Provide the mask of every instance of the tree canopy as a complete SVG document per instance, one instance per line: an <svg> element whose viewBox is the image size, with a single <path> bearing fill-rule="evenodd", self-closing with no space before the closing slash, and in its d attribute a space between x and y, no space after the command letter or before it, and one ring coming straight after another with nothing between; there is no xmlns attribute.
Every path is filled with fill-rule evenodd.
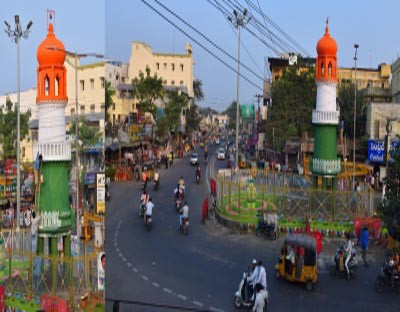
<svg viewBox="0 0 400 312"><path fill-rule="evenodd" d="M101 137L101 134L96 126L89 125L86 121L85 117L81 116L79 120L78 127L78 137L80 142L80 152L81 152L85 149L97 145ZM74 121L70 124L69 131L70 134L75 134L75 120L72 120Z"/></svg>
<svg viewBox="0 0 400 312"><path fill-rule="evenodd" d="M133 80L134 90L134 95L137 100L139 105L142 112L148 112L152 115L154 120L156 120L157 107L155 104L155 100L163 98L164 93L163 84L162 78L158 77L156 73L152 76L151 76L149 67L146 68L146 73L140 72L138 77Z"/></svg>
<svg viewBox="0 0 400 312"><path fill-rule="evenodd" d="M272 142L273 127L274 128L275 136L280 138L280 148L284 143L290 136L301 137L302 133L308 131L312 131L312 111L315 107L316 97L315 69L311 67L306 70L301 70L298 65L294 65L285 70L280 78L272 83L271 96L272 94L272 104L268 111L267 132L267 138L269 142Z"/></svg>
<svg viewBox="0 0 400 312"><path fill-rule="evenodd" d="M197 130L199 127L199 126L201 119L198 113L198 107L194 102L186 112L186 132L189 132Z"/></svg>
<svg viewBox="0 0 400 312"><path fill-rule="evenodd" d="M400 182L400 148L398 145L393 152L392 150L391 157L394 159L393 163L389 163L388 172L384 182L386 184L385 195L383 203L378 206L378 211L382 220L383 220L391 235L395 240L400 240Z"/></svg>
<svg viewBox="0 0 400 312"><path fill-rule="evenodd" d="M232 101L232 102L228 108L224 111L223 110L222 114L227 114L229 118L229 121L228 128L232 130L236 130L236 123L237 103L236 101ZM241 115L241 111L239 108L239 118Z"/></svg>
<svg viewBox="0 0 400 312"><path fill-rule="evenodd" d="M0 143L2 146L2 158L17 158L17 107L11 101L7 96L5 110L2 108L0 108ZM20 113L20 137L22 141L29 133L29 119L31 115L31 111L29 109L26 113Z"/></svg>
<svg viewBox="0 0 400 312"><path fill-rule="evenodd" d="M202 101L204 98L204 94L202 88L202 81L198 79L196 79L193 81L193 85L194 97L195 101Z"/></svg>
<svg viewBox="0 0 400 312"><path fill-rule="evenodd" d="M106 80L105 87L105 120L108 121L110 120L109 109L113 103L112 97L115 95L115 90L112 88L111 83L111 82Z"/></svg>
<svg viewBox="0 0 400 312"><path fill-rule="evenodd" d="M167 92L167 96L165 100L165 105L164 112L169 131L177 134L179 125L180 117L182 110L183 109L187 108L189 102L187 96L179 93L175 90L176 91L171 91Z"/></svg>

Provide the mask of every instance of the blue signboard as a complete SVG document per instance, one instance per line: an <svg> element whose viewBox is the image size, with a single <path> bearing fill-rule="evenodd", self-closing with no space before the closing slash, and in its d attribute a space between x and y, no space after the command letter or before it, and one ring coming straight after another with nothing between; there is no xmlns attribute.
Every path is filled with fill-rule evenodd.
<svg viewBox="0 0 400 312"><path fill-rule="evenodd" d="M382 140L368 140L368 160L375 163L385 163L384 146L384 141ZM397 146L400 143L397 141L393 141L392 143L391 141L391 146L390 151L394 150ZM391 158L390 161L394 161Z"/></svg>

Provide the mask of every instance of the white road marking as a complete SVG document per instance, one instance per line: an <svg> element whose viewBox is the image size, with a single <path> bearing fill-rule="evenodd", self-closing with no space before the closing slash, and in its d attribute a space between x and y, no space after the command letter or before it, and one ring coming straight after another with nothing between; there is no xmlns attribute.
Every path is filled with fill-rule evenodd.
<svg viewBox="0 0 400 312"><path fill-rule="evenodd" d="M126 262L126 258L122 256L122 260L125 262Z"/></svg>
<svg viewBox="0 0 400 312"><path fill-rule="evenodd" d="M153 286L158 288L160 285L158 283L154 282L152 284Z"/></svg>
<svg viewBox="0 0 400 312"><path fill-rule="evenodd" d="M186 300L187 298L187 297L180 294L178 294L177 297L183 300Z"/></svg>
<svg viewBox="0 0 400 312"><path fill-rule="evenodd" d="M123 257L122 253L118 251L118 254L121 259Z"/></svg>
<svg viewBox="0 0 400 312"><path fill-rule="evenodd" d="M195 305L200 306L198 307L203 307L203 303L199 302L194 300L193 303Z"/></svg>
<svg viewBox="0 0 400 312"><path fill-rule="evenodd" d="M135 267L133 267L132 270L133 271L136 273L138 272L138 269Z"/></svg>
<svg viewBox="0 0 400 312"><path fill-rule="evenodd" d="M163 291L167 293L172 294L172 291L171 290L167 288L163 288Z"/></svg>
<svg viewBox="0 0 400 312"><path fill-rule="evenodd" d="M130 267L133 265L129 262L127 262L127 266Z"/></svg>
<svg viewBox="0 0 400 312"><path fill-rule="evenodd" d="M115 248L117 253L119 253L119 254L121 257L120 252L120 251L118 247Z"/></svg>
<svg viewBox="0 0 400 312"><path fill-rule="evenodd" d="M224 310L216 308L212 306L208 309L211 311L220 312L226 312Z"/></svg>
<svg viewBox="0 0 400 312"><path fill-rule="evenodd" d="M142 278L143 280L148 281L149 279L147 276L143 275Z"/></svg>

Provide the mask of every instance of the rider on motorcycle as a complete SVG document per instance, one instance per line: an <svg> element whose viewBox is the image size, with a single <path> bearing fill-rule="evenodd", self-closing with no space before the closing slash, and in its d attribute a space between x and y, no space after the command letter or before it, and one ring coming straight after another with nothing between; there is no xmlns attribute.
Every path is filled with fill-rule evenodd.
<svg viewBox="0 0 400 312"><path fill-rule="evenodd" d="M249 301L253 295L253 291L257 277L258 277L259 269L257 266L257 261L254 259L253 259L251 271L250 275L247 279L246 296L246 300Z"/></svg>
<svg viewBox="0 0 400 312"><path fill-rule="evenodd" d="M208 152L206 148L204 155L205 161L206 162L207 162L208 154Z"/></svg>
<svg viewBox="0 0 400 312"><path fill-rule="evenodd" d="M198 165L196 171L196 180L198 176L199 179L199 181L201 176L200 173L201 175L200 165Z"/></svg>
<svg viewBox="0 0 400 312"><path fill-rule="evenodd" d="M159 175L158 170L155 170L154 177L154 183L158 185L157 186L159 185Z"/></svg>
<svg viewBox="0 0 400 312"><path fill-rule="evenodd" d="M152 202L152 198L150 197L145 207L145 221L147 221L147 219L152 217L152 211L154 207L154 204Z"/></svg>
<svg viewBox="0 0 400 312"><path fill-rule="evenodd" d="M188 203L187 205L187 201L186 200L184 205L180 210L179 220L180 222L180 229L182 228L183 220L188 218L189 208Z"/></svg>
<svg viewBox="0 0 400 312"><path fill-rule="evenodd" d="M140 211L141 209L140 214L144 211L144 210L149 200L149 195L147 191L143 190L143 191L140 198Z"/></svg>
<svg viewBox="0 0 400 312"><path fill-rule="evenodd" d="M350 261L352 254L352 248L353 250L352 242L350 238L349 234L346 234L346 237L347 241L344 248L347 255L345 262L345 266L347 273L348 277L350 275L350 271L348 265Z"/></svg>
<svg viewBox="0 0 400 312"><path fill-rule="evenodd" d="M185 189L185 183L183 178L182 175L178 183L179 187L179 190L180 188L183 192Z"/></svg>

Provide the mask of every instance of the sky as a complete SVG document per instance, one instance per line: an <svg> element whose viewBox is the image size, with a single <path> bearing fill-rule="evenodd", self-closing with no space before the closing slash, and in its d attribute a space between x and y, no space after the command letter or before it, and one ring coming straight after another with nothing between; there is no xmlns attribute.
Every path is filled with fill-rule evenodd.
<svg viewBox="0 0 400 312"><path fill-rule="evenodd" d="M56 37L63 42L66 50L82 53L97 52L95 53L105 54L105 4L104 0L88 0L80 1L76 0L60 1L42 0L38 1L16 0L11 1L2 1L0 13L0 66L1 70L0 85L0 95L16 92L17 88L17 45L7 35L3 30L7 28L4 23L5 19L11 25L11 29L15 29L14 15L19 15L21 24L24 30L31 19L33 23L28 39L21 38L20 47L21 71L21 91L29 89L36 86L36 70L38 65L36 55L37 48L47 35L47 9L55 11L55 22L54 29ZM87 59L88 62L95 60Z"/></svg>
<svg viewBox="0 0 400 312"><path fill-rule="evenodd" d="M131 41L139 41L144 42L151 46L154 52L163 53L185 53L185 42L191 42L193 50L195 78L202 80L205 99L199 104L222 111L236 98L237 82L237 74L225 66L205 51L196 43L171 25L144 4L142 0L86 0L52 1L48 0L34 1L15 0L5 1L0 12L0 24L5 28L3 20L7 20L14 28L14 14L19 14L24 29L30 20L34 21L29 38L21 40L21 90L26 90L36 85L36 49L46 35L46 9L56 10L56 36L63 41L67 50L83 53L92 52L105 54L107 59L128 62L131 51ZM265 0L237 0L244 6L248 7L247 1L260 6L264 13L314 57L316 57L316 44L324 33L326 19L329 15L329 24L330 34L336 39L338 46L338 65L344 67L354 67L354 44L359 43L357 67L375 68L382 63L392 63L400 54L400 42L398 38L398 13L400 9L400 0L373 1L353 0L317 1L313 0L295 1ZM166 6L236 59L238 40L236 31L223 15L208 2L223 5L236 2L231 0L159 0ZM4 32L0 30L0 67L3 74L0 79L0 95L17 90L17 47ZM264 59L277 55L268 48L245 29L241 30L241 62L263 78L266 73ZM153 0L145 0L221 58L236 70L238 64L220 52L209 43L166 11ZM241 67L241 72L257 84L258 88L240 79L240 103L247 104L256 103L255 95L261 93L262 81ZM253 10L248 12L263 24L263 18ZM248 28L260 36L256 28Z"/></svg>
<svg viewBox="0 0 400 312"><path fill-rule="evenodd" d="M400 12L400 1L396 0L375 1L371 0L351 0L317 1L313 0L295 1L267 0L252 0L253 5L259 3L264 13L314 57L316 57L316 43L324 35L326 19L328 15L330 34L336 39L338 46L338 66L349 67L354 66L354 44L359 43L357 67L375 68L382 63L392 63L400 52L400 42L398 38L398 12ZM127 62L131 53L131 41L142 41L151 46L154 52L166 52L185 53L185 42L191 42L193 50L195 78L202 80L205 99L199 104L223 111L236 97L237 74L223 65L154 12L141 1L106 0L106 53L109 58ZM159 0L165 5L235 58L237 57L238 38L227 19L206 0ZM251 56L241 46L241 61L259 75L264 76L264 58L276 55L246 30L241 30L241 39ZM236 69L237 64L226 57L189 28L166 11L153 0L145 0L225 60ZM242 79L240 79L240 103L256 103L255 95L262 92ZM262 81L242 68L242 72L262 87ZM262 17L249 10L258 20L263 21ZM217 0L220 5L234 0ZM243 6L247 6L245 0L238 0ZM257 29L251 28L257 33Z"/></svg>

